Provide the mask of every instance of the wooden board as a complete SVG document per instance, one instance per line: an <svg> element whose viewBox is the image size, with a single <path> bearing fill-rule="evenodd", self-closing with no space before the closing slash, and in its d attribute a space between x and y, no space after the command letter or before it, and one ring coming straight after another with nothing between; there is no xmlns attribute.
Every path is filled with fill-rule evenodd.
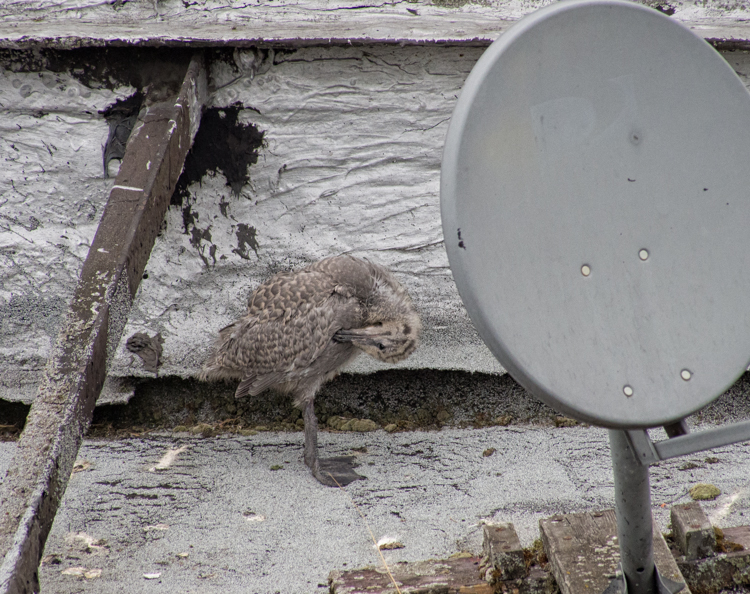
<svg viewBox="0 0 750 594"><path fill-rule="evenodd" d="M716 543L714 529L698 501L685 504L676 505L671 508L671 521L675 539L687 559L696 559L702 557L707 557L713 554Z"/></svg>
<svg viewBox="0 0 750 594"><path fill-rule="evenodd" d="M497 578L501 580L519 579L525 576L526 570L524 560L524 552L517 534L512 523L502 523L500 524L484 524L483 529L483 552L489 563L497 573Z"/></svg>
<svg viewBox="0 0 750 594"><path fill-rule="evenodd" d="M750 526L739 526L723 528L723 548L731 552L715 554L702 558L689 560L682 558L678 559L679 566L682 573L692 586L696 592L703 592L712 593L727 590L734 592L738 586L750 587ZM739 545L743 549L732 551L732 545Z"/></svg>
<svg viewBox="0 0 750 594"><path fill-rule="evenodd" d="M587 593L598 594L604 591L614 577L619 564L619 550L615 512L611 510L566 514L540 520L540 528L545 548L555 578L562 594L582 594ZM654 525L654 559L660 574L674 581L685 582L658 527ZM691 594L689 589L686 585L681 594Z"/></svg>
<svg viewBox="0 0 750 594"><path fill-rule="evenodd" d="M738 526L736 527L723 528L723 533L725 542L734 543L743 547L745 555L750 555L750 526Z"/></svg>
<svg viewBox="0 0 750 594"><path fill-rule="evenodd" d="M113 45L164 46L183 46L187 45L248 47L261 44L294 47L316 45L377 43L400 44L438 44L488 45L518 19L549 2L524 3L520 0L473 2L459 0L392 2L353 2L349 0L304 0L292 3L282 3L265 0L242 5L216 0L189 3L176 0L129 2L92 2L85 0L70 0L64 3L32 0L17 0L0 7L0 47L19 49L38 47L71 48ZM744 6L663 2L657 5L705 38L723 44L744 47L750 38L750 27L745 23Z"/></svg>
<svg viewBox="0 0 750 594"><path fill-rule="evenodd" d="M480 559L475 557L440 560L432 560L409 563L397 563L389 569L400 590L404 592L418 592L424 594L492 594L493 590L490 584L480 579L478 567ZM397 591L384 567L375 567L342 572L334 571L329 575L330 591L335 594L391 594Z"/></svg>
<svg viewBox="0 0 750 594"><path fill-rule="evenodd" d="M107 370L107 365L119 340L171 196L197 128L207 93L206 70L203 54L199 52L189 64L181 89L172 94L149 93L129 141L120 171L80 275L77 287L46 369L44 378L9 467L0 486L0 558L0 591L4 594L39 591L37 570L48 534L67 485L84 434L88 428Z"/></svg>

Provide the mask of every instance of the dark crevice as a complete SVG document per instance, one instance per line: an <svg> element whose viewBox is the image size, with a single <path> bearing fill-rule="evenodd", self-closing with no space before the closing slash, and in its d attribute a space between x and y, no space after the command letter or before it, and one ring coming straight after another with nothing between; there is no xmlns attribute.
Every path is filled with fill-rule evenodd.
<svg viewBox="0 0 750 594"><path fill-rule="evenodd" d="M226 183L236 198L249 180L248 168L257 162L264 135L255 125L238 122L243 106L237 103L227 108L210 108L204 113L192 147L186 158L183 171L178 181L170 203L171 206L183 207L183 233L189 233L188 228L196 222L190 211L188 187L195 182L200 183L204 176L221 172L226 177Z"/></svg>
<svg viewBox="0 0 750 594"><path fill-rule="evenodd" d="M370 419L382 427L393 424L400 430L438 429L443 426L458 427L484 427L501 425L512 431L515 424L536 424L566 428L569 424L559 422L563 417L528 393L510 377L460 371L416 370L395 369L381 371L368 375L342 374L321 389L315 400L316 413L323 428L328 426L328 420L336 417ZM95 410L89 436L114 437L138 434L154 429L173 429L178 426L197 427L204 436L262 426L272 430L299 430L300 411L294 407L289 396L268 391L254 399L235 400L235 383L207 383L173 377L131 380L135 385L135 394L128 404L98 406ZM698 422L725 423L750 418L750 373L746 373L723 395L689 420ZM14 439L20 432L29 409L27 405L0 400L0 439ZM409 446L418 449L418 442Z"/></svg>
<svg viewBox="0 0 750 594"><path fill-rule="evenodd" d="M20 50L0 49L0 63L6 69L12 72L40 72L45 70L55 73L69 73L82 84L90 88L105 88L112 89L128 85L140 90L151 84L168 85L177 89L181 85L186 66L194 50L173 48L145 48L109 47L107 48L81 48L69 50L38 49L32 50Z"/></svg>

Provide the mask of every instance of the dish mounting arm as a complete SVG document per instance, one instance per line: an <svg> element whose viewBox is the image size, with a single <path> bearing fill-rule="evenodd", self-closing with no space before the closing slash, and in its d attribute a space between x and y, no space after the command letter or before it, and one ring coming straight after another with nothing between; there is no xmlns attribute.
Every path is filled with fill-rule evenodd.
<svg viewBox="0 0 750 594"><path fill-rule="evenodd" d="M647 466L659 461L745 441L750 441L750 421L745 421L713 429L690 434L684 419L676 423L664 427L670 439L654 442L649 436L647 430L643 429L625 431L628 442L634 454L641 464Z"/></svg>

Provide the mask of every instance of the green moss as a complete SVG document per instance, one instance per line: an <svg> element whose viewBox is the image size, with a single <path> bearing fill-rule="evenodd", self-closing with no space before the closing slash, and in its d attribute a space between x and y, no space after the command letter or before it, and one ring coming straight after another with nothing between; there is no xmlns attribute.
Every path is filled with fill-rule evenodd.
<svg viewBox="0 0 750 594"><path fill-rule="evenodd" d="M203 423L193 426L188 431L194 435L200 435L203 437L210 437L214 436L216 432L214 428L208 424Z"/></svg>
<svg viewBox="0 0 750 594"><path fill-rule="evenodd" d="M683 470L684 471L693 469L697 468L701 468L701 466L693 462L688 462L679 467L679 470Z"/></svg>
<svg viewBox="0 0 750 594"><path fill-rule="evenodd" d="M452 415L447 411L443 409L439 411L438 412L436 416L437 420L441 423L446 423L450 421L452 417Z"/></svg>
<svg viewBox="0 0 750 594"><path fill-rule="evenodd" d="M523 549L524 561L527 570L532 566L537 566L542 567L546 565L548 561L544 548L543 543L541 539L536 539L530 547Z"/></svg>
<svg viewBox="0 0 750 594"><path fill-rule="evenodd" d="M379 425L373 421L369 419L362 419L360 420L356 420L352 425L352 430L358 432L367 432L374 431L379 429Z"/></svg>
<svg viewBox="0 0 750 594"><path fill-rule="evenodd" d="M554 422L556 427L571 427L576 426L579 424L577 420L567 417L555 417Z"/></svg>
<svg viewBox="0 0 750 594"><path fill-rule="evenodd" d="M688 491L693 500L714 500L721 494L721 490L717 487L711 484L705 484L701 483L694 486Z"/></svg>

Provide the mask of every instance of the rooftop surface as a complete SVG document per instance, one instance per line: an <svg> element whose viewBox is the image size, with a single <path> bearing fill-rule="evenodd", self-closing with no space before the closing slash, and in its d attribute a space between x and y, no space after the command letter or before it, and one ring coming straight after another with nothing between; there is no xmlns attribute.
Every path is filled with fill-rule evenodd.
<svg viewBox="0 0 750 594"><path fill-rule="evenodd" d="M41 574L42 591L50 594L80 592L144 592L296 594L326 592L329 571L376 565L380 562L367 528L378 539L391 536L405 547L385 552L387 563L443 558L460 551L481 552L481 523L488 520L513 522L525 547L538 538L538 520L555 514L613 507L613 483L606 429L585 426L557 427L542 420L536 424L394 432L322 432L319 439L323 455L355 454L366 479L339 490L325 487L314 481L301 460L303 433L294 431L201 437L185 432L155 431L118 439L86 439L47 544ZM654 516L666 533L670 505L689 501L688 489L698 483L713 483L723 494L703 506L715 526L748 525L750 502L747 478L750 467L750 442L662 462L651 469ZM744 416L745 399L739 395L721 400L707 411L706 419L730 421ZM13 442L0 443L0 473L4 473L15 446ZM71 569L83 567L91 578L69 575Z"/></svg>

